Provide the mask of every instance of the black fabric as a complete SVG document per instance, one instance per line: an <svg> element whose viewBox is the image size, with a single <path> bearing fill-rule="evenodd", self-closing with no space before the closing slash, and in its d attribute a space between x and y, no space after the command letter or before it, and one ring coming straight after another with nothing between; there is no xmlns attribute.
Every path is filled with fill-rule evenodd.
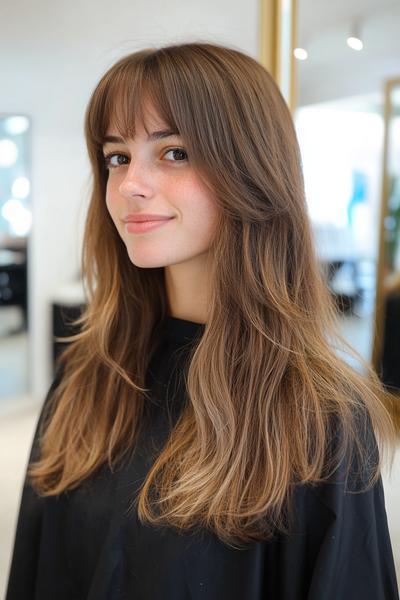
<svg viewBox="0 0 400 600"><path fill-rule="evenodd" d="M400 391L400 337L399 333L400 325L400 293L394 293L386 297L384 311L384 323L382 341L382 353L380 369L381 380L390 391L397 393ZM396 401L399 402L398 398Z"/></svg>
<svg viewBox="0 0 400 600"><path fill-rule="evenodd" d="M224 544L212 532L204 531L195 534L179 533L169 528L141 525L134 511L127 510L153 459L187 400L184 390L185 355L194 339L202 333L204 325L168 316L160 332L160 344L151 361L147 382L152 390L148 420L132 457L123 468L113 474L105 467L74 491L49 498L39 498L26 483L23 490L8 585L6 600L269 600L399 600L381 481L371 490L357 494L344 492L340 471L327 483L317 486L297 486L294 495L295 518L290 535L276 535L274 540L250 544L245 550L238 550ZM57 384L56 376L45 401L51 401L52 391ZM37 453L36 433L30 459Z"/></svg>

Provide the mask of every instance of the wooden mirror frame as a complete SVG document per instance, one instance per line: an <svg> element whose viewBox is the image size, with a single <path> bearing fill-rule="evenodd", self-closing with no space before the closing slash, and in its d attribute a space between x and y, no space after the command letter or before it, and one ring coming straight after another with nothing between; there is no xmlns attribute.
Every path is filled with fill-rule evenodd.
<svg viewBox="0 0 400 600"><path fill-rule="evenodd" d="M383 342L384 309L385 305L384 280L384 270L386 250L385 245L385 219L388 213L389 187L389 177L388 168L390 137L390 122L392 110L392 105L391 100L393 89L400 86L400 78L388 79L385 84L384 127L383 157L382 168L379 238L378 258L377 265L375 311L372 362L374 368L379 374Z"/></svg>
<svg viewBox="0 0 400 600"><path fill-rule="evenodd" d="M296 46L297 30L297 0L260 0L260 19L259 60L268 70L277 82L290 109L293 113L295 106L295 67L294 50Z"/></svg>

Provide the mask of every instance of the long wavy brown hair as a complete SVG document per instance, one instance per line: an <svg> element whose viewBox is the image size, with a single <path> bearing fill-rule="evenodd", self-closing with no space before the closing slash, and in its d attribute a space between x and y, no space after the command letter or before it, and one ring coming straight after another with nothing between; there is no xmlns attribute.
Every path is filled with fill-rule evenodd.
<svg viewBox="0 0 400 600"><path fill-rule="evenodd" d="M182 136L192 166L207 186L222 214L217 234L210 247L211 298L205 331L190 350L185 381L189 401L151 467L136 499L139 518L144 522L163 524L185 530L197 526L210 528L229 545L268 538L276 528L286 530L286 515L294 485L320 483L336 470L346 457L358 453L361 464L370 464L371 448L363 441L357 415L367 415L379 446L379 459L369 471L367 485L373 485L379 478L383 454L394 440L393 424L382 400L383 391L374 372L364 363L364 375L350 365L341 351L352 352L338 333L336 311L316 259L306 206L299 149L290 112L274 80L261 64L238 50L208 43L190 43L140 50L121 59L105 73L92 94L85 117L85 135L93 173L92 192L84 236L82 274L87 292L87 305L77 324L80 332L72 336L58 363L63 375L53 392L40 429L40 457L29 466L29 479L39 495L53 496L75 488L104 464L115 470L133 449L141 427L149 390L144 387L147 368L157 341L155 331L169 313L163 268L138 268L132 262L105 206L107 177L102 148L107 129L112 121L122 136L134 138L135 118L142 118L148 101L163 121ZM340 431L340 443L332 446L333 431Z"/></svg>

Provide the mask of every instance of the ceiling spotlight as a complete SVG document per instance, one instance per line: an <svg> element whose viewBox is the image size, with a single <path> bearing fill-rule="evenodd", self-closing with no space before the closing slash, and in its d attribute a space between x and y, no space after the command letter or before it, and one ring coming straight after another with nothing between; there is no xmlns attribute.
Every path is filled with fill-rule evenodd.
<svg viewBox="0 0 400 600"><path fill-rule="evenodd" d="M301 60L306 60L308 57L308 53L304 48L298 47L294 49L294 55L296 59Z"/></svg>
<svg viewBox="0 0 400 600"><path fill-rule="evenodd" d="M351 29L350 35L347 39L347 45L354 50L359 51L363 49L363 43L359 32L360 26L359 28L359 23L353 23L353 25Z"/></svg>
<svg viewBox="0 0 400 600"><path fill-rule="evenodd" d="M355 37L351 36L347 38L347 45L351 48L357 51L359 51L363 49L363 43L361 39L357 37Z"/></svg>

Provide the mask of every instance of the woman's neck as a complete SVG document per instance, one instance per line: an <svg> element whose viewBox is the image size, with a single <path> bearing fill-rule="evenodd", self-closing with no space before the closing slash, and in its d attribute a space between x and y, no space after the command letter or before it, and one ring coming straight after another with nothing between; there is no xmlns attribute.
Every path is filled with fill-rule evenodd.
<svg viewBox="0 0 400 600"><path fill-rule="evenodd" d="M200 255L193 260L178 264L164 267L165 284L169 307L169 314L174 317L198 323L207 323L207 309L209 302L209 290L208 271L206 267L206 255Z"/></svg>

